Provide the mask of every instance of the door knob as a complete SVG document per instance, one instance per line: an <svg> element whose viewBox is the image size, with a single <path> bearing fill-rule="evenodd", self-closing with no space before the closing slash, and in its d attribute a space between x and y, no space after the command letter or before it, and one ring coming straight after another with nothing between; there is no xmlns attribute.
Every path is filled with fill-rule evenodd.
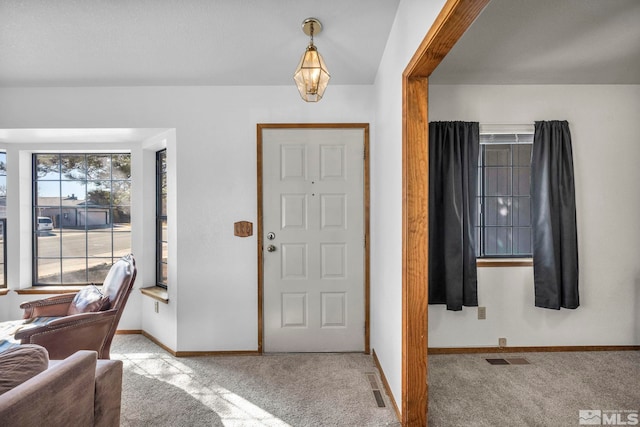
<svg viewBox="0 0 640 427"><path fill-rule="evenodd" d="M276 247L273 245L268 245L267 247L267 251L269 252L273 252L276 251Z"/></svg>

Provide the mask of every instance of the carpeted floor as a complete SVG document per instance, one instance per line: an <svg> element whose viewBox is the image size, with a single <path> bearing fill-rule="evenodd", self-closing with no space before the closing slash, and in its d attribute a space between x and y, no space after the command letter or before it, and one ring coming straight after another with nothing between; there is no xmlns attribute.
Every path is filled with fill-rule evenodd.
<svg viewBox="0 0 640 427"><path fill-rule="evenodd" d="M626 351L622 352L586 352L501 354L429 355L429 427L484 426L488 427L507 426L563 427L579 425L580 410L584 411L585 418L600 414L603 425L613 419L615 425L632 425L640 410L640 351ZM531 364L489 364L486 359L503 359L517 363L522 361L512 360L525 358Z"/></svg>
<svg viewBox="0 0 640 427"><path fill-rule="evenodd" d="M113 359L124 361L121 426L183 427L210 426L241 427L264 426L292 427L305 426L321 427L328 426L368 426L375 427L400 425L386 395L371 356L353 353L339 354L281 354L257 356L228 356L175 358L141 335L117 335L114 340L111 353ZM372 373L387 407L378 408L371 383Z"/></svg>
<svg viewBox="0 0 640 427"><path fill-rule="evenodd" d="M175 358L141 335L116 335L112 349L112 358L124 361L121 426L157 426L186 427L205 426L248 427L257 426L298 427L366 427L400 426L371 357L361 354L280 354L257 356L230 356ZM589 352L446 355L429 355L429 427L579 426L580 410L589 416L600 414L616 421L633 421L640 411L640 352ZM387 407L379 408L374 396L370 378L372 374ZM485 359L503 359L492 364Z"/></svg>

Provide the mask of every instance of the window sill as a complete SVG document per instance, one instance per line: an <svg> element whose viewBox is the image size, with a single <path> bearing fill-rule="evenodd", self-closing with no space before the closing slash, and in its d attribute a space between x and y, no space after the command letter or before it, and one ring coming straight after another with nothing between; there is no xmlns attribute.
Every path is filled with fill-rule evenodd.
<svg viewBox="0 0 640 427"><path fill-rule="evenodd" d="M533 262L532 258L512 258L508 259L492 258L494 259L488 258L490 259L477 259L476 261L477 267L529 267L533 266Z"/></svg>
<svg viewBox="0 0 640 427"><path fill-rule="evenodd" d="M5 288L1 288L3 289L0 289L0 296L5 295L9 292L9 289Z"/></svg>
<svg viewBox="0 0 640 427"><path fill-rule="evenodd" d="M140 290L142 294L150 297L166 304L169 302L167 290L158 286L152 286L150 287L141 288Z"/></svg>
<svg viewBox="0 0 640 427"><path fill-rule="evenodd" d="M20 295L31 294L57 294L74 293L80 290L86 286L34 286L29 288L13 289L13 291Z"/></svg>

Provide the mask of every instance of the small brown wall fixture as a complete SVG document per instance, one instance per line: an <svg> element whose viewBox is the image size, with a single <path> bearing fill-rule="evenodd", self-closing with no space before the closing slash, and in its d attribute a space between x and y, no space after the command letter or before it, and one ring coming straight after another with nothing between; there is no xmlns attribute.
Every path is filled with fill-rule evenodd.
<svg viewBox="0 0 640 427"><path fill-rule="evenodd" d="M234 235L240 237L248 237L253 235L253 225L251 222L247 221L240 221L234 223Z"/></svg>

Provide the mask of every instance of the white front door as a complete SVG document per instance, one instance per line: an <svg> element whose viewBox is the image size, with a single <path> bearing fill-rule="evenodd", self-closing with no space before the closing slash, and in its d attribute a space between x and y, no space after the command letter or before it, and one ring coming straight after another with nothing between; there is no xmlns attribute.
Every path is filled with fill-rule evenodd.
<svg viewBox="0 0 640 427"><path fill-rule="evenodd" d="M262 132L263 176L263 296L264 350L268 352L302 352L365 351L364 175L364 128L263 128Z"/></svg>

